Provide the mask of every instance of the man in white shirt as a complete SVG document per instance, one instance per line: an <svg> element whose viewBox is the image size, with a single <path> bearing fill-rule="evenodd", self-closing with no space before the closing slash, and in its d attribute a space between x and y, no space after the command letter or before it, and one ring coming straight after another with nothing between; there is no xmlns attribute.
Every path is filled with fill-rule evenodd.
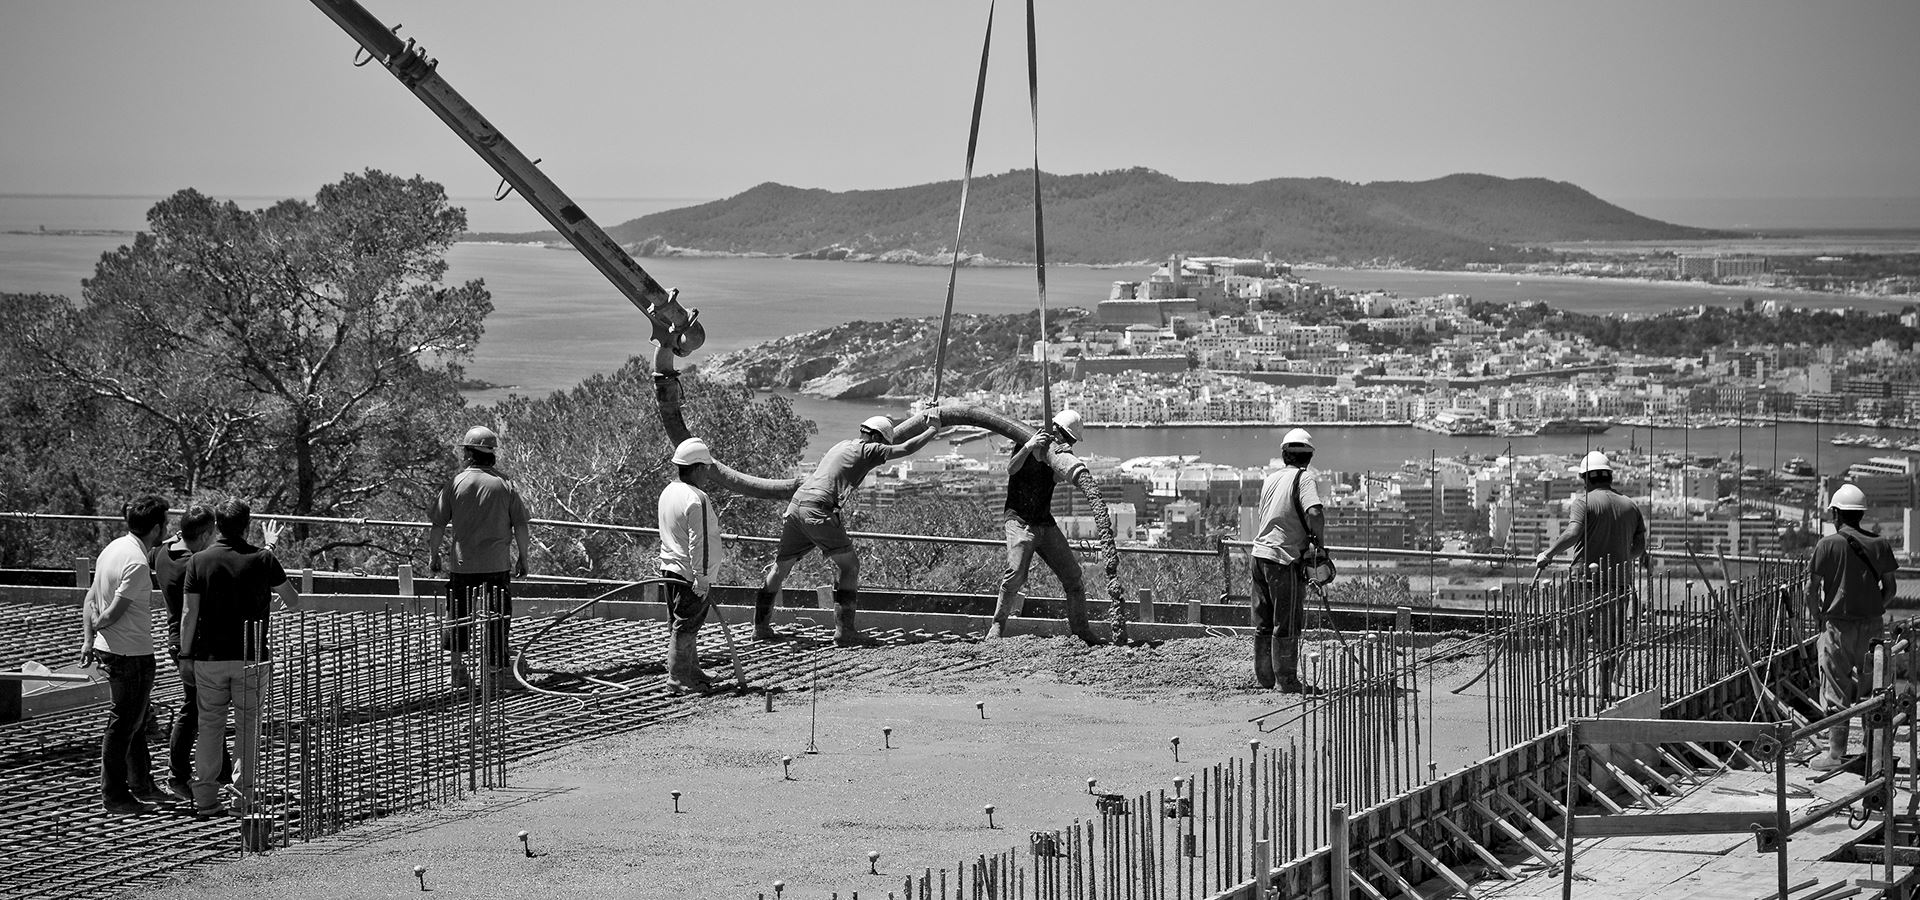
<svg viewBox="0 0 1920 900"><path fill-rule="evenodd" d="M154 781L146 730L155 666L151 596L155 586L147 556L163 535L169 506L165 499L147 494L122 507L128 533L112 541L97 557L92 582L83 603L83 665L97 663L107 675L111 696L101 754L102 793L105 810L113 815L138 815L151 811L144 801L161 802L170 799Z"/></svg>
<svg viewBox="0 0 1920 900"><path fill-rule="evenodd" d="M1284 467L1264 480L1259 503L1261 525L1251 550L1253 592L1251 617L1255 635L1255 672L1259 685L1293 693L1304 690L1298 676L1298 644L1304 621L1305 579L1300 563L1309 546L1321 547L1324 524L1323 504L1309 468L1315 448L1309 433L1297 427L1284 435L1281 450Z"/></svg>
<svg viewBox="0 0 1920 900"><path fill-rule="evenodd" d="M725 559L718 517L711 500L704 490L715 464L706 442L696 436L679 443L671 459L678 469L678 480L666 486L659 499L658 512L660 575L668 580L663 586L663 598L668 609L670 640L667 656L667 682L670 694L707 693L713 685L699 667L696 638L709 610L707 597Z"/></svg>

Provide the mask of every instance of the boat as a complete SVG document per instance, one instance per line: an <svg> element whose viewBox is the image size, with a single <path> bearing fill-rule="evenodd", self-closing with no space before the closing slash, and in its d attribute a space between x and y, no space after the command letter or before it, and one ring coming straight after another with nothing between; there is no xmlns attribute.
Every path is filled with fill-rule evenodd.
<svg viewBox="0 0 1920 900"><path fill-rule="evenodd" d="M1786 475L1797 477L1812 477L1815 473L1815 469L1808 461L1801 457L1795 456L1781 466L1781 472Z"/></svg>
<svg viewBox="0 0 1920 900"><path fill-rule="evenodd" d="M1599 420L1564 418L1543 420L1536 429L1534 434L1545 435L1576 434L1598 434L1606 432L1612 427L1611 423Z"/></svg>
<svg viewBox="0 0 1920 900"><path fill-rule="evenodd" d="M1451 436L1476 435L1492 435L1495 431L1493 424L1479 413L1469 410L1446 410L1438 413L1427 419L1416 419L1412 424L1417 428Z"/></svg>

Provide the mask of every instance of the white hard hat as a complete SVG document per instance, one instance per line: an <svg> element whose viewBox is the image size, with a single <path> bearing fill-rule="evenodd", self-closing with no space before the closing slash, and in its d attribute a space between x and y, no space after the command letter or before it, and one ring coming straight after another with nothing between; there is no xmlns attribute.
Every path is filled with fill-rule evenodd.
<svg viewBox="0 0 1920 900"><path fill-rule="evenodd" d="M1303 428L1294 428L1285 434L1282 441L1282 446L1296 445L1305 447L1310 450L1315 449L1311 435Z"/></svg>
<svg viewBox="0 0 1920 900"><path fill-rule="evenodd" d="M1585 455L1578 470L1579 474L1584 474L1601 471L1612 472L1612 467L1606 456L1601 451L1591 451Z"/></svg>
<svg viewBox="0 0 1920 900"><path fill-rule="evenodd" d="M1834 493L1829 504L1832 509L1862 511L1867 508L1866 499L1863 491L1856 485L1849 483L1841 485Z"/></svg>
<svg viewBox="0 0 1920 900"><path fill-rule="evenodd" d="M485 426L474 426L468 430L461 442L460 446L492 452L496 452L498 448L498 437L493 430Z"/></svg>
<svg viewBox="0 0 1920 900"><path fill-rule="evenodd" d="M892 445L895 435L894 424L888 417L876 415L867 419L861 423L861 429L873 431L887 443Z"/></svg>
<svg viewBox="0 0 1920 900"><path fill-rule="evenodd" d="M1052 422L1069 441L1078 442L1081 438L1083 430L1083 419L1079 413L1070 409L1061 411L1053 416Z"/></svg>
<svg viewBox="0 0 1920 900"><path fill-rule="evenodd" d="M696 437L691 437L679 443L674 452L671 461L678 465L713 464L714 460L707 444L703 439Z"/></svg>

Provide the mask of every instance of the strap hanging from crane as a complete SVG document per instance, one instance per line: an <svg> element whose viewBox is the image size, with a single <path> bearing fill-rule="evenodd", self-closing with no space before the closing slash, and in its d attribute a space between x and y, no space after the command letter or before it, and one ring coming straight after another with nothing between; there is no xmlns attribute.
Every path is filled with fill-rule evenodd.
<svg viewBox="0 0 1920 900"><path fill-rule="evenodd" d="M1044 222L1041 191L1041 173L1039 161L1039 112L1037 78L1037 60L1034 0L1027 0L1027 56L1033 128L1033 197L1034 201L1036 270L1039 302L1040 366L1043 406L1042 423L1051 421L1053 415L1050 387L1051 382L1047 348L1048 343Z"/></svg>
<svg viewBox="0 0 1920 900"><path fill-rule="evenodd" d="M948 346L948 336L954 304L957 271L961 257L961 238L968 201L971 177L974 169L989 59L995 4L990 1L988 18L980 61L975 95L972 106L970 127L953 251L942 321L937 348L935 375L932 399L937 405L942 393L944 370Z"/></svg>

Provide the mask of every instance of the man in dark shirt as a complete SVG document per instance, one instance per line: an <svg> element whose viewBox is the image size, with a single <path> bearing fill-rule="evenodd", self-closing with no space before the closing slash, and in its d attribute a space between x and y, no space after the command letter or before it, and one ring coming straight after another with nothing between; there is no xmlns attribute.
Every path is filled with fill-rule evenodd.
<svg viewBox="0 0 1920 900"><path fill-rule="evenodd" d="M1633 502L1613 489L1613 471L1608 458L1597 450L1585 455L1579 469L1587 490L1571 499L1568 527L1556 541L1536 558L1536 568L1545 569L1560 552L1577 546L1572 562L1576 602L1597 602L1586 621L1598 665L1601 697L1610 698L1620 647L1627 639L1627 623L1634 615L1637 602L1631 565L1635 560L1647 565L1648 527L1644 516Z"/></svg>
<svg viewBox="0 0 1920 900"><path fill-rule="evenodd" d="M209 546L214 538L214 517L211 508L201 504L193 504L181 516L178 534L155 548L148 559L155 580L162 591L167 609L168 652L176 664L183 693L182 704L171 726L168 791L182 800L191 801L192 760L198 721L197 689L192 661L182 656L180 650L180 624L183 609L186 568L191 555ZM232 764L223 739L220 781L231 782Z"/></svg>
<svg viewBox="0 0 1920 900"><path fill-rule="evenodd" d="M1085 608L1085 588L1079 564L1051 512L1051 500L1058 479L1071 480L1084 465L1070 452L1083 430L1081 416L1073 410L1063 410L1016 452L1010 461L1005 510L1007 561L992 622L985 636L990 640L1001 637L1026 581L1033 556L1038 553L1060 582L1066 605L1066 618L1072 634L1091 646L1100 642L1090 629Z"/></svg>
<svg viewBox="0 0 1920 900"><path fill-rule="evenodd" d="M1897 564L1888 540L1862 527L1867 498L1857 485L1844 484L1833 493L1828 512L1836 531L1819 539L1811 557L1809 598L1822 625L1817 643L1821 677L1821 702L1827 713L1838 712L1858 701L1872 674L1868 670L1871 643L1881 636L1884 612L1895 593ZM1809 763L1815 769L1834 769L1844 764L1850 724L1844 722L1830 727L1827 752Z"/></svg>
<svg viewBox="0 0 1920 900"><path fill-rule="evenodd" d="M826 452L814 471L801 482L784 515L775 561L766 567L765 581L756 598L755 639L776 641L782 637L771 627L771 614L783 583L794 564L816 547L839 569L833 592L836 606L835 645L853 646L872 642L855 628L859 578L858 554L844 527L842 508L871 471L887 461L910 455L927 444L940 426L938 411L925 412L928 428L901 444L894 444L894 424L885 416L871 416L860 425L860 438L837 443Z"/></svg>
<svg viewBox="0 0 1920 900"><path fill-rule="evenodd" d="M194 815L206 818L228 814L218 800L216 780L222 755L229 707L236 719L235 755L239 758L237 813L250 812L258 760L259 706L269 679L267 629L272 597L276 594L287 608L298 608L301 599L272 552L249 544L245 538L250 522L250 507L242 500L228 499L213 509L219 539L190 558L183 588L184 603L181 624L181 655L193 661L199 714L193 781Z"/></svg>

